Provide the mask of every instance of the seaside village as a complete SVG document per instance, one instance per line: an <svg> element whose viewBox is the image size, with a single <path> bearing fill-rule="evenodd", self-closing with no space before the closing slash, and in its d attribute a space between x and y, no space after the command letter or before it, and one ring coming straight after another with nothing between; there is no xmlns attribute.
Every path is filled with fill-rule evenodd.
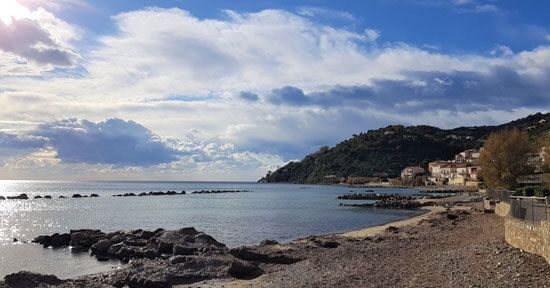
<svg viewBox="0 0 550 288"><path fill-rule="evenodd" d="M466 150L455 155L454 159L443 161L435 161L428 164L428 171L421 167L417 166L413 166L404 168L401 173L401 180L404 183L413 183L415 179L420 179L422 184L428 186L432 185L445 186L458 186L482 188L483 184L480 175L481 167L477 161L483 148L479 149L472 149ZM519 177L517 183L522 186L543 184L544 176L541 166L544 161L544 153L541 151L537 153L529 153L527 163L532 168L533 174L525 175Z"/></svg>

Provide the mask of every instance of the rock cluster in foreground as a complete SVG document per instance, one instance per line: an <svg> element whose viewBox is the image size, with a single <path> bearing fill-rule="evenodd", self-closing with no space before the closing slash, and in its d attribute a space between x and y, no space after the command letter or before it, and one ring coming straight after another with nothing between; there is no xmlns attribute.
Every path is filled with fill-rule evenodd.
<svg viewBox="0 0 550 288"><path fill-rule="evenodd" d="M191 227L177 230L170 230L158 229L153 231L139 230L106 233L99 230L84 229L80 230L71 230L70 233L37 236L33 241L47 247L70 247L76 252L89 252L100 261L112 259L120 259L125 264L119 269L109 272L95 275L91 275L69 280L61 280L51 275L41 275L28 272L21 272L9 275L0 284L0 288L14 287L121 287L140 288L169 287L180 284L187 284L210 279L223 279L228 278L249 279L262 275L263 271L258 265L262 263L283 264L291 264L302 260L272 251L265 253L255 251L253 247L242 247L230 249L210 236ZM263 246L278 244L274 241L265 240Z"/></svg>

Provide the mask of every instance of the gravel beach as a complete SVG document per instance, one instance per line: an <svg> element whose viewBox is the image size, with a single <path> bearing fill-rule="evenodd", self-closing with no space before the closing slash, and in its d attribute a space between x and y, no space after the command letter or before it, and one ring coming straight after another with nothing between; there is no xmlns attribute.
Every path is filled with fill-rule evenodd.
<svg viewBox="0 0 550 288"><path fill-rule="evenodd" d="M289 265L260 265L266 273L260 277L252 280L223 281L205 282L195 286L179 286L183 287L550 287L550 265L541 257L523 252L508 245L504 239L504 219L494 214L483 214L479 208L470 210L436 211L419 220L417 224L401 227L390 227L373 237L345 237L337 235L319 237L311 237L285 245L274 247L257 247L258 251L269 249L279 249L305 260ZM337 243L337 248L326 248L321 244L329 242Z"/></svg>
<svg viewBox="0 0 550 288"><path fill-rule="evenodd" d="M171 240L182 243L189 240L185 234L191 231L194 238L201 237L210 241L192 245L198 250L185 256L170 256L153 259L135 259L117 271L86 276L69 280L60 280L53 276L20 273L1 283L0 287L123 287L138 288L173 287L210 288L275 287L550 287L550 265L541 257L523 252L508 245L504 239L504 219L494 214L483 214L480 205L467 206L456 206L450 209L440 206L428 207L428 213L410 219L339 234L301 238L286 244L280 244L274 241L265 241L256 246L248 246L229 249L191 228L164 232L152 238L156 241ZM179 240L180 235L188 240Z"/></svg>

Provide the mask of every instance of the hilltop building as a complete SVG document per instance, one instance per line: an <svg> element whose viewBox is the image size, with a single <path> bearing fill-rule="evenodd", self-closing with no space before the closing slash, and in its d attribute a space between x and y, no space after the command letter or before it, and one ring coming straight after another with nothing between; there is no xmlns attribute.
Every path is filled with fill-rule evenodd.
<svg viewBox="0 0 550 288"><path fill-rule="evenodd" d="M415 176L424 174L425 172L425 171L422 167L416 166L412 166L404 169L403 170L401 174L401 179L406 180L410 180L414 178Z"/></svg>
<svg viewBox="0 0 550 288"><path fill-rule="evenodd" d="M456 154L454 159L449 161L435 161L428 164L430 175L428 178L428 183L439 185L453 185L474 186L478 185L479 172L482 168L476 164L480 154L480 150L474 149L470 149L457 154Z"/></svg>

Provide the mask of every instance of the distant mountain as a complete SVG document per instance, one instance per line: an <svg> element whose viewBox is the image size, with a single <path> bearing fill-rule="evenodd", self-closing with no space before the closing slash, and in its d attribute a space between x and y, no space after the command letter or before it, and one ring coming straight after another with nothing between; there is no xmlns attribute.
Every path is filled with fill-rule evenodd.
<svg viewBox="0 0 550 288"><path fill-rule="evenodd" d="M411 126L393 125L375 130L370 130L366 133L362 133L342 142L331 148L324 146L318 151L307 156L301 162L292 162L267 175L259 181L272 182L305 183L324 183L331 182L341 177L370 177L387 173L388 177L398 177L402 169L408 166L419 165L426 168L429 162L437 160L446 160L454 158L455 154L467 149L476 149L482 147L489 134L502 129L511 129L516 128L528 131L530 137L534 142L541 138L546 132L550 131L550 113L539 113L498 126L485 126L463 127L447 130L429 126Z"/></svg>

